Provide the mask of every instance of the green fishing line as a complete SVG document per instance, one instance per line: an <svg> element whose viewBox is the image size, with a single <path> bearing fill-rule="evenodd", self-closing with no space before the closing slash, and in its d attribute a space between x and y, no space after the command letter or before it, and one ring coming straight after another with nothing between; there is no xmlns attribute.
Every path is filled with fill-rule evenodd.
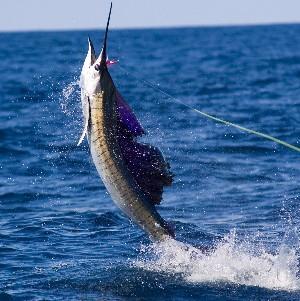
<svg viewBox="0 0 300 301"><path fill-rule="evenodd" d="M160 88L156 85L146 80L142 79L140 79L132 74L126 71L126 69L119 65L120 69L121 69L128 75L143 83L149 87L163 94L177 103L199 114L217 122L220 123L233 127L234 127L242 131L247 132L266 139L282 145L286 147L295 151L300 152L300 148L296 146L290 144L286 142L274 137L264 133L247 128L231 122L222 119L209 114L194 108L186 104L179 99L166 92Z"/></svg>

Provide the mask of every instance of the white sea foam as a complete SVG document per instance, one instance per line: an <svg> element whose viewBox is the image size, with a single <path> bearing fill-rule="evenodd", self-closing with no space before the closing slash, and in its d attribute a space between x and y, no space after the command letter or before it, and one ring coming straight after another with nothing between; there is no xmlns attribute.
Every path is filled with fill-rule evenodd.
<svg viewBox="0 0 300 301"><path fill-rule="evenodd" d="M225 282L229 282L242 285L255 286L271 289L286 290L290 291L295 290L300 290L300 281L297 277L298 269L298 260L295 248L282 245L276 254L272 254L264 250L253 252L253 245L251 249L248 244L237 243L234 231L220 243L216 247L213 251L208 254L204 254L198 249L190 245L173 240L169 240L161 243L156 243L142 249L143 258L135 262L135 265L146 270L175 274L181 274L186 281L190 283Z"/></svg>

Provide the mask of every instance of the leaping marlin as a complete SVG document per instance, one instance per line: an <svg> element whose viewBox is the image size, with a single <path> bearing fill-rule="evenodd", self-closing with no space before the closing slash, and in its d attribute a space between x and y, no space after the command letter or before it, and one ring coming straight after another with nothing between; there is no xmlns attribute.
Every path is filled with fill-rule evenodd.
<svg viewBox="0 0 300 301"><path fill-rule="evenodd" d="M159 149L151 145L138 142L138 137L144 135L145 131L129 106L124 100L115 85L108 70L107 49L107 37L112 5L111 4L101 53L97 60L92 42L89 38L89 49L81 72L81 95L84 120L84 130L78 144L87 136L88 141L93 161L102 180L116 205L132 220L148 233L153 240L162 240L175 235L167 223L158 213L155 206L161 202L162 198L163 188L172 184L172 176L168 165Z"/></svg>

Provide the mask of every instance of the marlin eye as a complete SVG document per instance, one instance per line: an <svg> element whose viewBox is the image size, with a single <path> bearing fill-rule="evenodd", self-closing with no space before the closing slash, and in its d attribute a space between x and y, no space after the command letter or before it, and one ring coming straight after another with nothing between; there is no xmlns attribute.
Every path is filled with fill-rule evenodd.
<svg viewBox="0 0 300 301"><path fill-rule="evenodd" d="M100 65L98 64L96 64L94 68L95 68L96 71L99 71L100 69Z"/></svg>

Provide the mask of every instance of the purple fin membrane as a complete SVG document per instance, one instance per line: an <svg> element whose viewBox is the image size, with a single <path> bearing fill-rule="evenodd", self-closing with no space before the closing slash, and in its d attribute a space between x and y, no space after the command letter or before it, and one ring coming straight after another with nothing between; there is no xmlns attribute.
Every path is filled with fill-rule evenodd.
<svg viewBox="0 0 300 301"><path fill-rule="evenodd" d="M144 134L145 134L145 132L137 118L129 106L118 91L116 91L116 100L118 113L121 125L121 127L125 128L134 136L140 136Z"/></svg>
<svg viewBox="0 0 300 301"><path fill-rule="evenodd" d="M122 155L124 161L137 183L144 193L150 200L154 204L159 204L162 199L163 188L172 184L173 177L169 169L169 165L164 158L160 150L152 145L140 143L136 141L136 137L144 134L144 130L129 106L122 98L120 94L117 91L117 101L119 113L118 140Z"/></svg>

